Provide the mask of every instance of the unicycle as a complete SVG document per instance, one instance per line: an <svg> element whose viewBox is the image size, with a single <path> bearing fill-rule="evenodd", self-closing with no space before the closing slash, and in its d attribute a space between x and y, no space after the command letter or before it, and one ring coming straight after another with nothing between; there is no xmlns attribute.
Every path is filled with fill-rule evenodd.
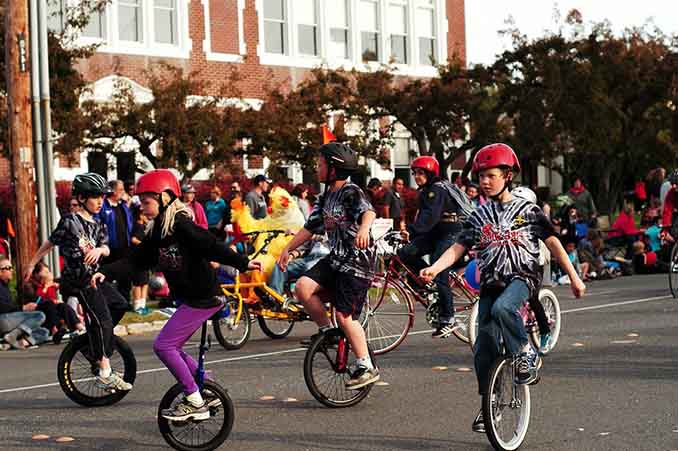
<svg viewBox="0 0 678 451"><path fill-rule="evenodd" d="M205 355L211 344L211 340L207 337L207 321L202 326L196 381L202 396L209 408L209 418L202 420L171 421L161 416L161 412L165 409L171 409L184 399L183 386L178 383L169 389L163 397L158 408L157 418L160 431L164 439L172 448L182 451L207 451L216 449L227 439L232 429L234 418L234 408L233 403L226 390L216 382L205 379Z"/></svg>
<svg viewBox="0 0 678 451"><path fill-rule="evenodd" d="M315 399L325 406L335 408L352 406L357 404L369 394L373 384L368 385L356 390L350 390L345 387L345 383L351 378L349 367L350 362L356 358L350 347L348 340L341 329L333 329L329 332L318 334L311 342L305 356L304 363L304 379L309 390ZM376 367L375 356L368 344L369 356Z"/></svg>

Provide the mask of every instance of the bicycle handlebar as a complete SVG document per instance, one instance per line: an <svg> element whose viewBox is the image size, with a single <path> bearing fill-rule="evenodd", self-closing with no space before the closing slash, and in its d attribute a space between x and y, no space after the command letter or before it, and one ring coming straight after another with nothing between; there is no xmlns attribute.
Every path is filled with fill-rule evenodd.
<svg viewBox="0 0 678 451"><path fill-rule="evenodd" d="M286 234L286 231L282 230L274 229L276 230L265 230L242 233L242 235L246 236L250 236L257 235L265 233L270 233L275 235Z"/></svg>

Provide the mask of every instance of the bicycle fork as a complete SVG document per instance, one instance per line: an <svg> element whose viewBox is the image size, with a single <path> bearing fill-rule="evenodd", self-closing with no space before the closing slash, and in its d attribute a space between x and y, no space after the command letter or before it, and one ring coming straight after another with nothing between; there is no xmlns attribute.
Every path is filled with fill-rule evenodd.
<svg viewBox="0 0 678 451"><path fill-rule="evenodd" d="M207 322L204 322L202 326L198 360L198 366L196 374L196 382L200 390L202 390L204 385L205 377L205 357L206 353L211 346L211 337L207 333Z"/></svg>

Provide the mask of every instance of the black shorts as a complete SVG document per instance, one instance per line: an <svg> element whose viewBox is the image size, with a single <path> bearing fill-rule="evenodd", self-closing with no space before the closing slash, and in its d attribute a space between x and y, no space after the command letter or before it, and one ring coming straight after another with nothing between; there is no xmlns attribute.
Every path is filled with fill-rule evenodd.
<svg viewBox="0 0 678 451"><path fill-rule="evenodd" d="M371 284L370 280L356 277L334 270L331 266L328 258L324 258L319 261L303 275L313 280L325 289L333 293L331 301L336 310L346 315L351 314L354 319L358 319L362 310L368 290Z"/></svg>

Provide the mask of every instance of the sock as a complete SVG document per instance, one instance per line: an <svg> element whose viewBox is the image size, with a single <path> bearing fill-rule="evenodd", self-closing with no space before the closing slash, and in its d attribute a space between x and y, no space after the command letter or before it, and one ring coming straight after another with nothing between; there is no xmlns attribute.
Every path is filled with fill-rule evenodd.
<svg viewBox="0 0 678 451"><path fill-rule="evenodd" d="M99 371L99 376L105 378L107 378L111 376L112 372L111 367L107 367L105 368L100 368Z"/></svg>
<svg viewBox="0 0 678 451"><path fill-rule="evenodd" d="M192 393L187 396L186 397L187 401L195 407L201 407L204 403L204 401L199 391L195 391L197 392Z"/></svg>
<svg viewBox="0 0 678 451"><path fill-rule="evenodd" d="M356 365L366 367L364 368L372 369L374 368L371 359L368 354L368 356L361 358L356 359Z"/></svg>
<svg viewBox="0 0 678 451"><path fill-rule="evenodd" d="M146 299L144 298L139 298L141 299L134 300L133 303L134 310L137 310L142 309L146 307Z"/></svg>

